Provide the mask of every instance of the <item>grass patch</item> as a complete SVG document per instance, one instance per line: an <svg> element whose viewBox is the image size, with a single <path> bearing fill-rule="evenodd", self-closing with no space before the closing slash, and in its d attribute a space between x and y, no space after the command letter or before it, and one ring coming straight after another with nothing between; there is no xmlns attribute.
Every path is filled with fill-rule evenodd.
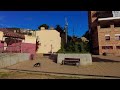
<svg viewBox="0 0 120 90"><path fill-rule="evenodd" d="M0 78L6 78L6 77L10 76L10 73L0 72Z"/></svg>
<svg viewBox="0 0 120 90"><path fill-rule="evenodd" d="M15 73L6 72L8 73L4 72L0 72L0 79L82 79L86 78L82 76L83 77L79 76L80 77L76 76L68 76L62 75L64 76L58 75L56 75L52 74L54 75L50 74L46 74L38 73L34 73L20 72L13 72Z"/></svg>
<svg viewBox="0 0 120 90"><path fill-rule="evenodd" d="M22 72L13 72L15 73L6 72L8 73L4 72L0 72L0 79L8 79L6 78L13 79L17 78L15 79L19 78L24 79L22 78L27 78L28 76L28 80L30 76L32 79L33 79L37 77L39 79L82 79L80 77L70 76L64 76L54 75L48 74L44 74L40 73L42 74L38 73L40 74L36 73L32 73Z"/></svg>
<svg viewBox="0 0 120 90"><path fill-rule="evenodd" d="M42 74L48 77L49 79L53 78L51 79L83 79L81 77L71 76L66 76L62 75L64 76L55 75L47 74Z"/></svg>

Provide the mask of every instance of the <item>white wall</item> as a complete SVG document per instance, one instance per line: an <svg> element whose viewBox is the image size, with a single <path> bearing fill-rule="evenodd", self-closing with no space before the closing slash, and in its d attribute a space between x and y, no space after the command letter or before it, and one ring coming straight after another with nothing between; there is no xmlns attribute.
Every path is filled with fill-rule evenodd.
<svg viewBox="0 0 120 90"><path fill-rule="evenodd" d="M23 40L23 43L29 43L36 44L36 37L25 35L25 40Z"/></svg>

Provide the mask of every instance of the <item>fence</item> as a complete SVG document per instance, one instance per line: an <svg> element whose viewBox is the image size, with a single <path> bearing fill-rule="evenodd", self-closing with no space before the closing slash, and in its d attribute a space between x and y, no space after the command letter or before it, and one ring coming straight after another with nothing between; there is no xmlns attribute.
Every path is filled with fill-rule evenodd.
<svg viewBox="0 0 120 90"><path fill-rule="evenodd" d="M1 46L0 49L0 53L30 53L30 59L33 59L31 60L35 59L36 51L36 44L25 43L19 44L21 43L14 43L16 44L12 44L7 46Z"/></svg>

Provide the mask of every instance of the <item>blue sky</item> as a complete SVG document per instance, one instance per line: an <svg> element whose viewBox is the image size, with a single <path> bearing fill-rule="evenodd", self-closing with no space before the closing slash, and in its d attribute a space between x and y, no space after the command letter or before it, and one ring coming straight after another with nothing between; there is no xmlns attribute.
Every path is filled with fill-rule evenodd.
<svg viewBox="0 0 120 90"><path fill-rule="evenodd" d="M63 27L64 27L65 23L65 17L67 17L68 25L68 33L69 35L73 35L73 27L74 29L74 34L79 37L83 35L88 29L88 20L87 11L0 11L0 27L16 27L30 29L38 29L38 26L42 24L48 24L50 26L54 27L58 24Z"/></svg>

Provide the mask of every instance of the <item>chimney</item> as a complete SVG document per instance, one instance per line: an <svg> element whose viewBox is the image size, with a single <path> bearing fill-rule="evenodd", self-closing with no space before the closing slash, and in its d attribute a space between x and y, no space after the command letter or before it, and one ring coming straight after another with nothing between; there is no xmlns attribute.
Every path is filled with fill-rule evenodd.
<svg viewBox="0 0 120 90"><path fill-rule="evenodd" d="M45 30L45 27L42 27L39 29L44 30Z"/></svg>

